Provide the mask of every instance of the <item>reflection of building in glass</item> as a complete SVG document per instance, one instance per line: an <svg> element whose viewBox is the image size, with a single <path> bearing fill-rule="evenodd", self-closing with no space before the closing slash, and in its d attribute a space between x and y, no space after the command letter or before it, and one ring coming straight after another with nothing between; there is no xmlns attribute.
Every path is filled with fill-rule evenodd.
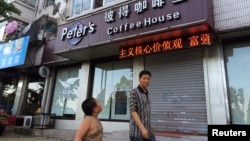
<svg viewBox="0 0 250 141"><path fill-rule="evenodd" d="M52 110L51 108L52 113L54 113L58 116L63 116L65 115L70 116L74 116L72 115L76 114L77 104L78 93L80 77L79 79L79 66L72 68L64 68L58 71L57 80L55 86L53 101L52 106Z"/></svg>

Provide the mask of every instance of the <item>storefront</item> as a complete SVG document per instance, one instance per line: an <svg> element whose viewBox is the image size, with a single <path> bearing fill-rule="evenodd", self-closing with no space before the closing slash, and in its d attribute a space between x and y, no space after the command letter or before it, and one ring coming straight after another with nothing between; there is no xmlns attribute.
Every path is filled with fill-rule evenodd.
<svg viewBox="0 0 250 141"><path fill-rule="evenodd" d="M72 129L76 129L83 116L80 104L87 96L92 96L98 99L103 105L103 110L99 117L102 121L105 132L110 132L120 130L128 130L129 110L129 106L128 102L130 89L138 85L138 74L141 69L149 69L152 73L152 80L149 90L151 94L152 104L152 118L153 126L157 132L172 132L177 133L200 134L205 135L207 132L207 125L211 123L226 123L226 112L224 103L214 103L220 106L217 110L223 114L220 118L216 117L217 112L211 105L212 97L210 87L213 82L209 79L219 80L218 84L224 87L223 82L224 78L220 76L216 77L210 75L207 71L214 72L223 70L223 67L216 68L221 59L220 52L216 38L213 33L213 18L210 1L150 1L145 0L141 1L134 1L121 3L111 7L106 7L89 14L72 19L58 28L57 40L54 53L69 60L77 62L74 66L70 65L66 65L55 69L55 89L51 89L53 97L51 108L51 113L57 113L62 119L56 121L56 128ZM219 95L224 95L224 90L218 90ZM69 124L74 125L69 128Z"/></svg>
<svg viewBox="0 0 250 141"><path fill-rule="evenodd" d="M45 86L45 75L39 74L40 68L42 61L45 40L43 37L48 33L56 32L55 25L53 18L46 15L42 15L42 16L34 21L25 28L19 38L10 38L1 44L0 45L0 104L5 106L7 114L16 118L19 117L32 116L41 109L42 100ZM23 126L23 123L21 123L17 126ZM14 121L11 125L15 125ZM14 32L13 36L17 34ZM50 29L53 28L53 30ZM9 34L11 36L13 35Z"/></svg>
<svg viewBox="0 0 250 141"><path fill-rule="evenodd" d="M155 128L160 129L164 131L176 132L181 133L195 133L206 134L207 130L207 111L206 102L205 87L203 65L203 56L204 48L194 48L196 49L191 49L172 52L159 54L145 57L145 68L151 71L153 75L151 84L150 89L151 94L150 96L152 105L152 123Z"/></svg>
<svg viewBox="0 0 250 141"><path fill-rule="evenodd" d="M27 53L29 40L29 36L25 36L27 37L20 38L12 41L11 40L5 43L0 44L0 59L1 57L0 66L0 70L1 68L0 75L0 104L5 105L6 109L5 109L8 114L12 114L13 110L14 100L15 100L17 87L20 76L18 70L13 67L19 67L24 65L25 64L25 60Z"/></svg>
<svg viewBox="0 0 250 141"><path fill-rule="evenodd" d="M248 36L244 36L240 37L227 39L223 40L223 44L225 59L225 64L227 75L227 80L229 99L229 104L231 120L230 121L231 124L240 124L249 125L250 121L250 95L249 76L249 59L250 55L249 51L250 47L250 42L248 41L249 35Z"/></svg>
<svg viewBox="0 0 250 141"><path fill-rule="evenodd" d="M221 40L221 44L223 55L226 78L227 93L228 98L226 103L230 112L229 113L228 124L238 124L249 125L249 98L250 94L249 89L250 89L249 76L249 59L250 55L249 50L250 45L249 42L250 33L249 22L248 20L249 16L245 11L246 10L245 6L249 5L249 1L242 2L231 0L223 0L219 1L214 1L214 10L216 29L217 34Z"/></svg>
<svg viewBox="0 0 250 141"><path fill-rule="evenodd" d="M207 135L207 124L249 124L249 84L248 79L249 65L249 27L240 27L248 24L247 18L237 11L244 11L240 5L247 5L246 2L240 4L232 0L226 4L222 2L212 1L207 0L199 1L177 0L168 1L160 0L151 1L147 0L118 2L114 5L99 7L83 14L69 17L65 23L59 26L56 40L46 41L46 47L34 48L30 47L28 51L29 57L28 61L33 60L36 67L29 67L0 70L0 91L4 94L0 95L0 102L11 101L12 105L6 105L7 111L15 115L31 115L39 108L42 113L56 114L55 128L76 130L84 115L81 108L82 101L87 97L92 96L98 99L103 105L103 110L99 116L104 127L104 132L128 131L129 109L129 91L138 85L138 74L143 68L152 71L152 81L149 88L152 105L152 124L157 134L171 133L201 135ZM228 11L222 11L229 5L233 5L237 3L238 8L235 13L230 15ZM27 106L31 94L39 98L31 108ZM225 20L229 16L234 16L244 24L238 24ZM36 58L30 59L35 50L42 50ZM37 74L42 67L46 69L46 74ZM3 98L6 93L10 95L9 99ZM4 47L0 47L1 54ZM35 32L34 37L39 34Z"/></svg>
<svg viewBox="0 0 250 141"><path fill-rule="evenodd" d="M3 105L5 110L8 115L8 122L7 126L12 126L31 127L31 123L32 117L41 107L41 103L43 95L45 78L41 77L37 72L39 67L34 67L30 68L28 63L32 63L29 56L33 53L34 49L30 44L29 35L21 38L1 44L0 47L1 52L0 59L1 57L0 84L0 104ZM25 122L27 117L31 118L29 122Z"/></svg>

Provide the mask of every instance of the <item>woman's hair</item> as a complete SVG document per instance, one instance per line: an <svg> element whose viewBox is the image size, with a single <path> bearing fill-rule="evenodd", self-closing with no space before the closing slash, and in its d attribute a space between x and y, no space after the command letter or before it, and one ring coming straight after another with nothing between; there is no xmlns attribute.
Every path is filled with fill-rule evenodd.
<svg viewBox="0 0 250 141"><path fill-rule="evenodd" d="M144 75L149 75L151 78L151 72L147 70L142 70L139 74L139 78L140 78Z"/></svg>
<svg viewBox="0 0 250 141"><path fill-rule="evenodd" d="M95 99L91 97L89 98L88 98L82 102L82 108L83 112L87 115L92 115L93 113L94 106L95 108L97 106L96 103Z"/></svg>

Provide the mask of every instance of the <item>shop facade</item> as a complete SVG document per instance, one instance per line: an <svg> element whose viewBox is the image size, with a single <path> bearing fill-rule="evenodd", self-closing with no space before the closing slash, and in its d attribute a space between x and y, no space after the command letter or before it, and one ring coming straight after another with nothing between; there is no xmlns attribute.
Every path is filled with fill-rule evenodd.
<svg viewBox="0 0 250 141"><path fill-rule="evenodd" d="M248 28L248 21L244 20L246 15L236 16L231 19L242 19L242 24L238 25L233 23L229 24L223 17L227 17L228 12L223 10L238 2L231 0L228 5L220 1L190 1L186 0L180 1L127 1L119 2L115 5L103 7L80 16L69 17L67 22L58 26L57 39L46 42L41 62L49 74L43 77L44 86L40 109L44 113L52 113L56 114L55 128L76 130L84 115L81 108L82 101L87 97L91 96L97 98L103 105L103 110L99 117L102 122L105 132L126 131L130 128L128 122L130 116L128 103L130 90L138 85L138 74L143 68L152 71L152 80L149 89L152 108L152 124L157 134L170 133L201 135L207 135L207 124L234 124L238 123L249 124L248 112L249 91L249 84L246 80L249 67L247 59L249 55ZM14 115L25 115L20 105L24 94L23 84L28 84L29 76L20 75L14 105ZM236 15L240 15L241 6L250 4L246 2L238 5L235 10Z"/></svg>
<svg viewBox="0 0 250 141"><path fill-rule="evenodd" d="M68 119L57 120L56 125L57 128L64 128L75 129L83 117L81 109L81 103L87 96L92 96L98 99L103 105L103 110L99 117L102 121L105 131L110 132L128 130L129 110L129 93L132 88L138 86L138 74L143 69L151 70L152 74L152 82L149 88L152 105L152 120L153 126L159 134L163 132L168 132L206 135L208 123L222 123L226 124L226 112L224 103L214 103L221 108L215 108L221 113L220 117L216 117L217 111L209 105L214 101L210 101L214 90L208 90L215 80L219 84L214 87L224 86L224 82L225 77L218 76L214 76L210 73L222 72L224 66L216 67L220 62L221 56L214 30L213 12L209 10L213 4L209 2L193 2L189 1L171 2L167 2L131 1L118 4L112 7L108 7L96 12L79 17L59 26L58 31L54 54L78 62L75 66L69 66L57 67L55 74L55 88L52 92L51 112ZM216 93L224 96L225 91L216 89ZM195 8L196 3L202 7ZM62 103L59 97L65 100ZM66 126L68 123L75 126ZM214 61L209 61L211 56ZM66 84L72 84L68 87Z"/></svg>
<svg viewBox="0 0 250 141"><path fill-rule="evenodd" d="M244 1L238 2L230 0L231 1L220 0L222 1L214 1L214 12L216 32L219 37L221 41L221 45L223 49L225 68L227 89L229 113L230 117L228 121L229 124L244 124L249 125L250 121L249 115L249 103L250 105L249 98L249 74L246 72L249 71L249 63L246 58L249 58L249 42L247 41L249 38L249 28L250 22L246 19L250 16L244 11L249 7L249 2Z"/></svg>

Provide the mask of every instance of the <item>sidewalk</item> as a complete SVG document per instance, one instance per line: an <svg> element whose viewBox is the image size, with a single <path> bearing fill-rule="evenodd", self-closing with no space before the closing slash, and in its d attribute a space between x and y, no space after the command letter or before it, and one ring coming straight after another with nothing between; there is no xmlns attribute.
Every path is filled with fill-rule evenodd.
<svg viewBox="0 0 250 141"><path fill-rule="evenodd" d="M0 140L1 141L3 140L1 138L8 139L9 136L9 140L12 139L11 141L15 141L18 137L18 140L17 141L19 141L19 138L25 141L27 140L28 141L36 140L41 141L73 141L75 133L75 130L71 130L53 129L39 129L27 128L15 126L6 126L3 136L0 136ZM3 141L5 141L4 139Z"/></svg>
<svg viewBox="0 0 250 141"><path fill-rule="evenodd" d="M1 136L0 137L0 141L72 141L74 140L75 130L52 129L37 129L18 127L8 127L5 129L5 133ZM191 135L176 134L166 133L157 133L156 136L157 141L206 141L208 140L207 136ZM103 141L129 141L129 136L128 131L115 131L111 133L109 132L105 132L103 137Z"/></svg>
<svg viewBox="0 0 250 141"><path fill-rule="evenodd" d="M60 139L47 138L47 137L30 136L26 136L18 134L10 133L5 133L1 136L0 137L0 141L64 141Z"/></svg>

